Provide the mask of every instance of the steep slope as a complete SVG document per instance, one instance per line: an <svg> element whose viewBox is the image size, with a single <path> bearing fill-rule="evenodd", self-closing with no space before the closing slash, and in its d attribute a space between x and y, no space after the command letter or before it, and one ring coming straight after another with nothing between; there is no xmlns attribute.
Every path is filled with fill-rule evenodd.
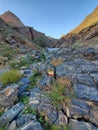
<svg viewBox="0 0 98 130"><path fill-rule="evenodd" d="M20 33L29 39L34 41L37 45L44 47L45 46L54 46L55 42L56 44L56 39L52 38L51 39L46 36L45 34L35 30L33 27L25 26L17 16L10 11L5 12L2 16L1 14L0 18L2 19L14 29L18 32Z"/></svg>
<svg viewBox="0 0 98 130"><path fill-rule="evenodd" d="M81 46L95 46L96 48L98 41L98 5L93 12L85 18L85 20L78 26L69 33L61 38L59 41L58 39L57 46L72 46L70 45L74 44L79 47L79 46L83 47Z"/></svg>
<svg viewBox="0 0 98 130"><path fill-rule="evenodd" d="M97 22L98 22L98 5L93 12L85 18L83 22L81 24L71 31L71 33L77 33L85 28L90 26Z"/></svg>
<svg viewBox="0 0 98 130"><path fill-rule="evenodd" d="M0 20L0 65L4 63L5 62L9 62L9 60L13 60L15 57L16 59L19 54L25 54L33 50L34 49L39 49L39 47L38 47L32 42L24 36L19 33L12 28L12 27L7 24L1 19Z"/></svg>

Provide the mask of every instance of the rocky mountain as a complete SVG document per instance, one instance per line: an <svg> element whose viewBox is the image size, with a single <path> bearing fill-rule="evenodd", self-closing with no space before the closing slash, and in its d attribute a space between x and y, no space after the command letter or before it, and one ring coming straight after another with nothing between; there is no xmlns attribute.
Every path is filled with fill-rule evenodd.
<svg viewBox="0 0 98 130"><path fill-rule="evenodd" d="M1 20L2 19L11 26L14 27L24 27L24 25L17 16L10 11L5 12L4 14L0 15Z"/></svg>
<svg viewBox="0 0 98 130"><path fill-rule="evenodd" d="M2 19L14 29L18 32L20 33L29 39L35 42L35 44L39 44L38 45L43 47L46 46L54 46L55 42L56 44L56 39L51 38L51 39L46 36L45 34L35 30L33 27L25 26L17 16L10 11L8 11L6 12L0 16L1 20Z"/></svg>
<svg viewBox="0 0 98 130"><path fill-rule="evenodd" d="M93 46L97 47L97 45L96 45L98 42L98 5L93 12L85 18L85 20L78 26L66 35L63 36L58 42L58 46L63 45L61 46L65 45L63 46L69 46L73 44L76 44L74 45L79 46L80 44L81 48L83 46Z"/></svg>

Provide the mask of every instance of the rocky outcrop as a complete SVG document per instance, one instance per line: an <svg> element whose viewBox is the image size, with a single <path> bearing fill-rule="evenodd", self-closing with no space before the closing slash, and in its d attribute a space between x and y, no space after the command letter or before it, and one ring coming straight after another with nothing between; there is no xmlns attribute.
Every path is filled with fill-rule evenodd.
<svg viewBox="0 0 98 130"><path fill-rule="evenodd" d="M97 46L95 47L97 48L98 36L98 16L97 18L98 12L98 5L95 10L90 15L86 17L84 21L78 26L66 35L64 36L59 40L58 39L57 46L70 46L76 43L77 43L77 46Z"/></svg>

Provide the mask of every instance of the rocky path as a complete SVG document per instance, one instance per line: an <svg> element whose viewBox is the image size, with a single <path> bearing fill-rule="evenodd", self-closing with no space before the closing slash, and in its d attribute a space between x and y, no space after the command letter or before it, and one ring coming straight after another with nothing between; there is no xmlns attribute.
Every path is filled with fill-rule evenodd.
<svg viewBox="0 0 98 130"><path fill-rule="evenodd" d="M44 60L34 63L27 68L21 68L20 71L23 75L23 76L18 83L8 85L2 88L2 83L0 89L0 107L3 112L0 118L0 123L1 129L14 130L49 130L98 130L98 66L97 62L98 58L98 53L96 49L90 48L75 50L68 48L61 48L56 51L50 52L45 53L46 57L46 61ZM53 73L53 75L49 75L50 69ZM35 72L36 69L36 74Z"/></svg>

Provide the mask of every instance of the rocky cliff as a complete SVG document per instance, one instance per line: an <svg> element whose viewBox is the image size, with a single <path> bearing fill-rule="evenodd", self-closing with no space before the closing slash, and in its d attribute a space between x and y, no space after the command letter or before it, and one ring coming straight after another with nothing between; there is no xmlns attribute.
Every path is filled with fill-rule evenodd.
<svg viewBox="0 0 98 130"><path fill-rule="evenodd" d="M81 46L96 46L96 45L98 42L98 5L93 12L85 18L85 20L78 26L69 33L61 38L58 42L58 46L62 45L65 46L69 46L73 44L77 44Z"/></svg>

